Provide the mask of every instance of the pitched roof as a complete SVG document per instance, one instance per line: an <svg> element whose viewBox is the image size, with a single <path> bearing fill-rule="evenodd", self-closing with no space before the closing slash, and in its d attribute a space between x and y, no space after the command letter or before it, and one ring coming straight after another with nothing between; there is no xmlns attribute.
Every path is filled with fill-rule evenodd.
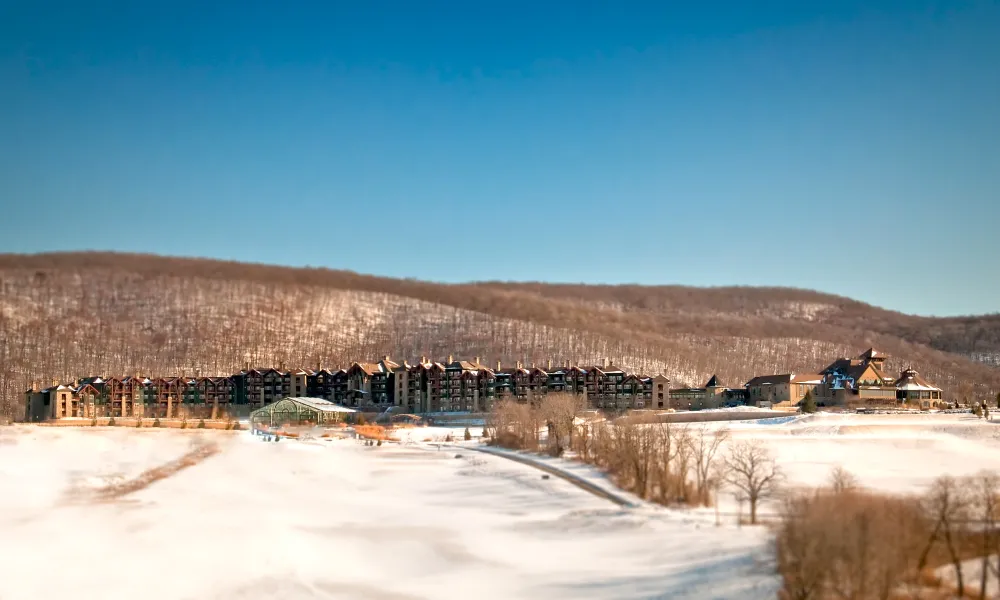
<svg viewBox="0 0 1000 600"><path fill-rule="evenodd" d="M776 385L790 382L794 374L779 374L777 375L772 375L758 376L753 378L746 383L747 386L770 385Z"/></svg>
<svg viewBox="0 0 1000 600"><path fill-rule="evenodd" d="M885 359L889 357L886 354L877 350L873 348L870 348L861 354L860 354L858 358L864 360L869 361L873 359Z"/></svg>
<svg viewBox="0 0 1000 600"><path fill-rule="evenodd" d="M381 373L382 371L381 365L377 363L354 363L353 367L357 367L370 376L376 373Z"/></svg>
<svg viewBox="0 0 1000 600"><path fill-rule="evenodd" d="M704 388L717 387L723 387L720 381L717 376L718 375L713 374L706 384Z"/></svg>
<svg viewBox="0 0 1000 600"><path fill-rule="evenodd" d="M901 374L900 378L896 380L894 384L897 389L904 390L927 391L941 391L940 389L925 379L912 369L905 369Z"/></svg>
<svg viewBox="0 0 1000 600"><path fill-rule="evenodd" d="M484 367L470 361L458 360L446 364L444 368L450 370L476 371Z"/></svg>
<svg viewBox="0 0 1000 600"><path fill-rule="evenodd" d="M869 367L875 372L876 376L883 380L887 378L875 364L859 359L851 359L841 358L830 365L821 372L822 375L831 375L836 374L856 380L860 379Z"/></svg>

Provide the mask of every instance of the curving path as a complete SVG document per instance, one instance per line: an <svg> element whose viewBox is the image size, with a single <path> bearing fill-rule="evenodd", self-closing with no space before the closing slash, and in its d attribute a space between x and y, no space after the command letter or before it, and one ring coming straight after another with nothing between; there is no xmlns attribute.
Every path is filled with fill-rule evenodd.
<svg viewBox="0 0 1000 600"><path fill-rule="evenodd" d="M562 479L594 495L614 503L624 508L638 508L641 506L625 497L609 491L579 476L532 459L528 456L499 450L489 447L480 447L451 445L455 449L471 450L504 458L527 465Z"/></svg>

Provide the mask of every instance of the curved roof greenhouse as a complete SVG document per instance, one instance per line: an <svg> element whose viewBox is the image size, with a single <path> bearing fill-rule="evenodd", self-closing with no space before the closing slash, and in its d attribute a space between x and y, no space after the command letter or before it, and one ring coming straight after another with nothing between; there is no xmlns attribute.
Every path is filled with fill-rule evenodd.
<svg viewBox="0 0 1000 600"><path fill-rule="evenodd" d="M250 415L251 424L263 426L298 425L316 425L339 421L348 413L355 413L355 410L338 405L323 399L304 397L287 397L253 411Z"/></svg>

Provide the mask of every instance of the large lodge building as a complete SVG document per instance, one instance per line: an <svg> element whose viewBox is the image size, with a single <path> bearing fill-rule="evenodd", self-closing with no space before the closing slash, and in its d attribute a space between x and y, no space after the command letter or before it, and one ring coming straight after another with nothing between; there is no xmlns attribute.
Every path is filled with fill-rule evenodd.
<svg viewBox="0 0 1000 600"><path fill-rule="evenodd" d="M375 363L355 363L345 369L288 370L247 368L229 377L90 377L41 389L36 385L26 392L26 420L33 421L66 418L123 417L168 418L188 417L213 419L245 413L286 397L313 397L360 410L382 411L391 407L407 413L486 412L495 400L506 398L531 403L550 393L564 392L584 396L589 408L613 411L669 408L691 410L746 405L780 408L797 406L809 392L820 406L914 406L926 409L942 401L942 391L909 368L895 380L883 373L886 356L872 348L854 359L839 358L819 373L770 375L753 378L741 388L726 388L715 375L703 387L670 389L670 380L664 375L649 377L631 373L607 360L600 366L559 365L526 366L519 362L512 367L487 367L478 357L473 360L430 361L425 357L412 364L394 362L387 356Z"/></svg>
<svg viewBox="0 0 1000 600"><path fill-rule="evenodd" d="M550 393L561 392L584 395L590 408L620 410L668 407L669 381L665 376L646 377L630 373L606 360L602 366L551 365L528 367L519 362L507 369L499 361L494 368L485 366L478 357L474 361L453 360L434 362L422 357L418 362L397 364L387 356L375 363L355 363L345 369L286 370L247 368L229 377L90 377L41 389L36 385L26 392L26 419L30 421L66 418L123 417L166 418L191 417L212 419L234 414L243 414L286 397L311 397L362 410L382 411L394 406L407 413L486 412L497 399L508 398L530 403Z"/></svg>

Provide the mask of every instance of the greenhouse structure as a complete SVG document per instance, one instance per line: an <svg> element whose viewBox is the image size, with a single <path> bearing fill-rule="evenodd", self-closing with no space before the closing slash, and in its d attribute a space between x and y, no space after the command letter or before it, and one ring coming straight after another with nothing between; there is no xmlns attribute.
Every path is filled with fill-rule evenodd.
<svg viewBox="0 0 1000 600"><path fill-rule="evenodd" d="M357 411L335 404L324 399L304 397L287 397L253 411L250 415L250 420L255 429L267 428L288 425L321 425L341 421L346 414Z"/></svg>

